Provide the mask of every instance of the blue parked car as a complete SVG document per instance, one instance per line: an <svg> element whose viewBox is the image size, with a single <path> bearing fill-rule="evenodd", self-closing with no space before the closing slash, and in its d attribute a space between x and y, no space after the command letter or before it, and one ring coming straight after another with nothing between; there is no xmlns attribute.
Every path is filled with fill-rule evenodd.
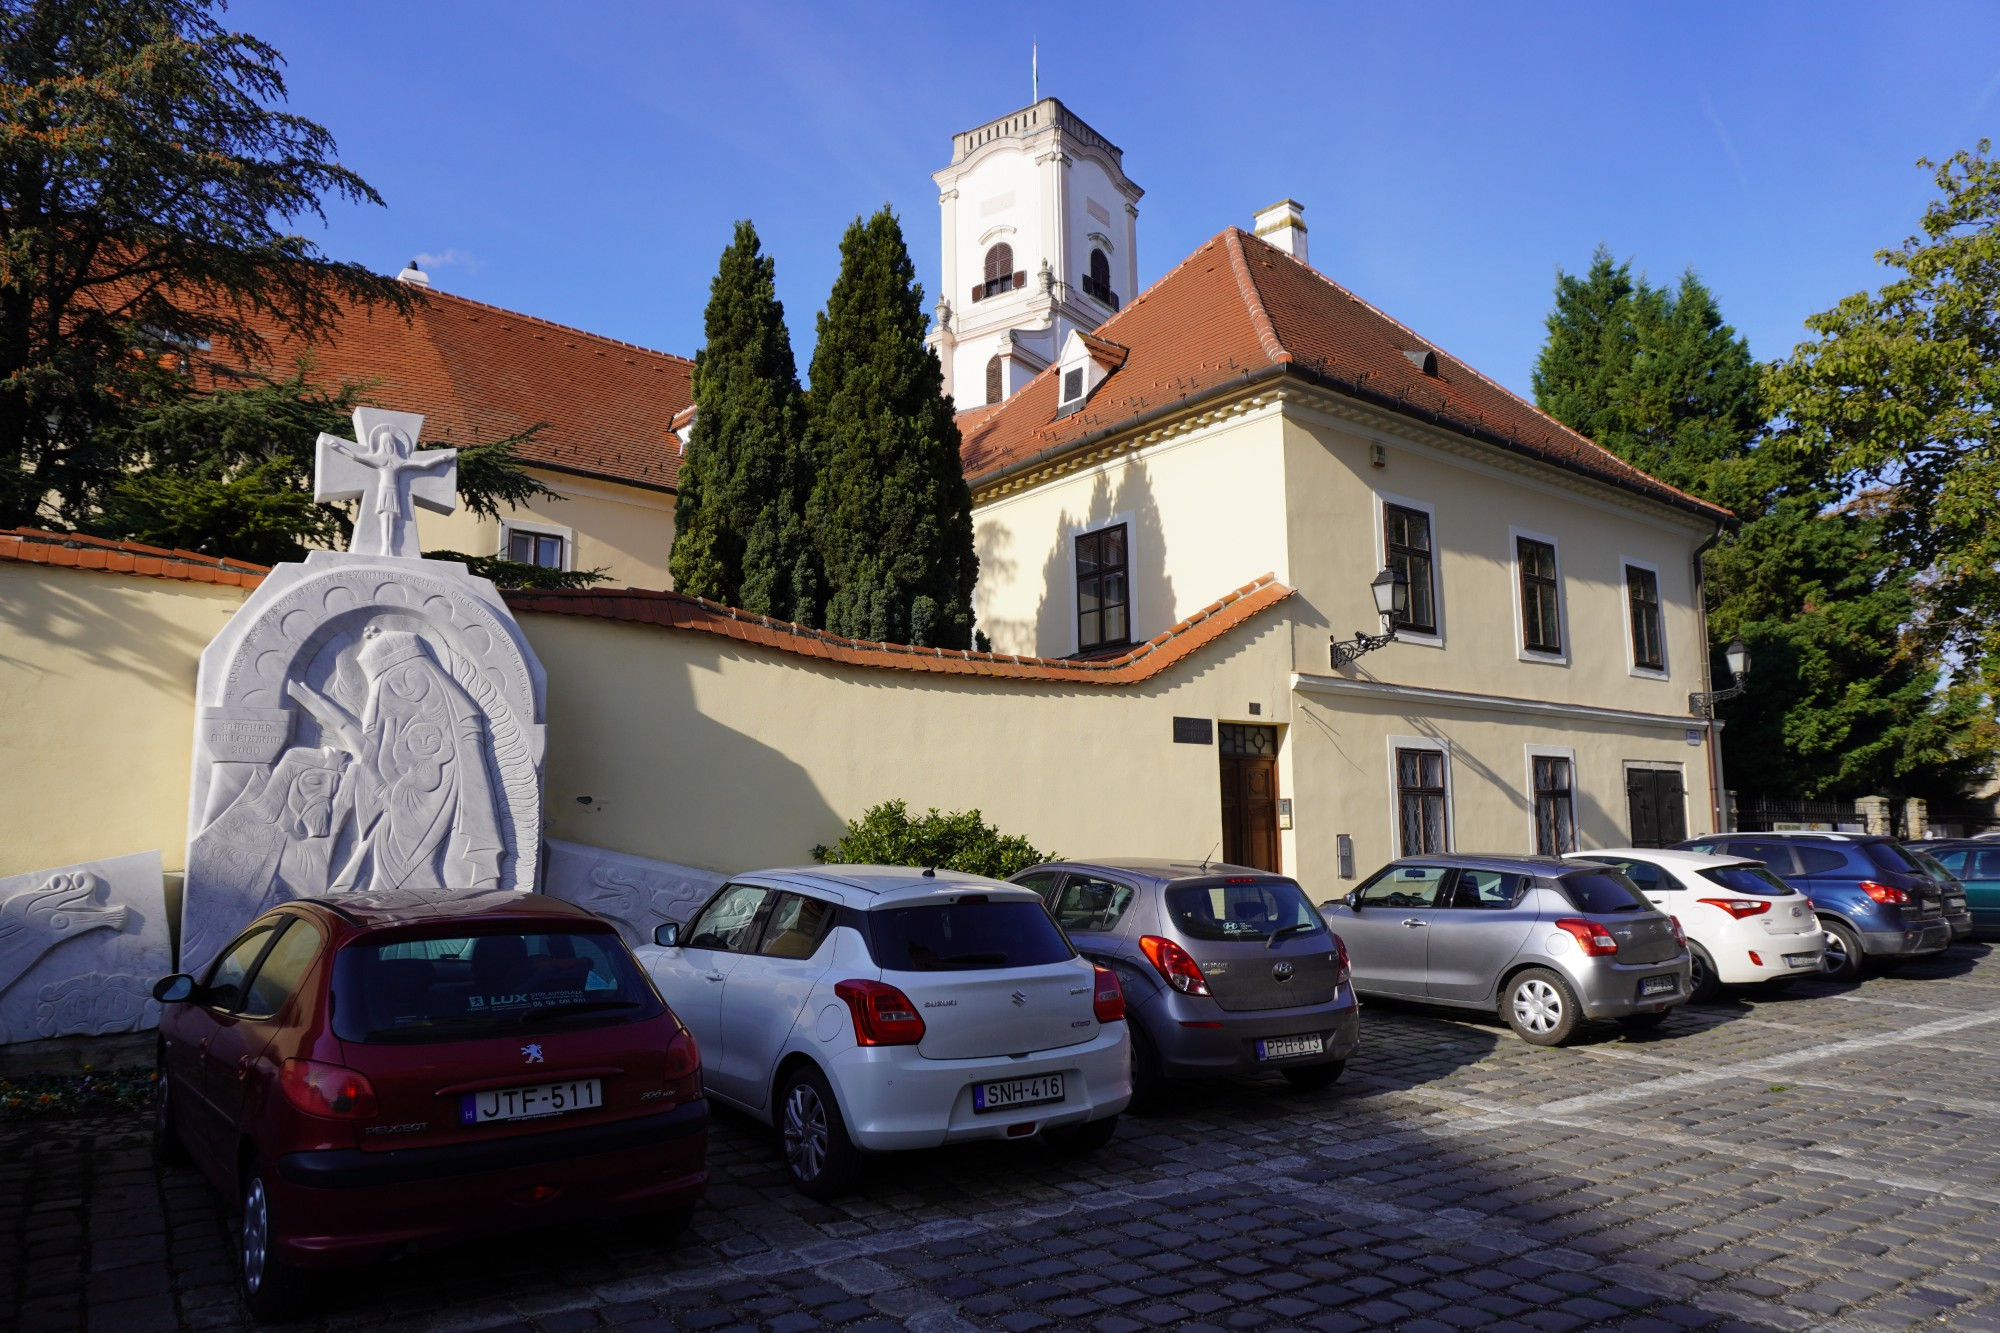
<svg viewBox="0 0 2000 1333"><path fill-rule="evenodd" d="M1937 882L1889 836L1864 834L1764 832L1709 835L1675 844L1681 849L1740 856L1764 862L1771 871L1807 895L1826 933L1824 969L1829 978L1857 980L1869 964L1884 968L1910 957L1940 952L1953 941L1953 924L1946 916L1944 896Z"/></svg>

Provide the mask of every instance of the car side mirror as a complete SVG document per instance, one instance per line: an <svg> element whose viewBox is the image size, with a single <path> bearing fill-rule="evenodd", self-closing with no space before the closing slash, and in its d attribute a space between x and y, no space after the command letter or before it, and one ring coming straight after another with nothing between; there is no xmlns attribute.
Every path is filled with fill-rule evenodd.
<svg viewBox="0 0 2000 1333"><path fill-rule="evenodd" d="M667 922L656 926L653 936L653 942L657 945L664 947L678 947L680 926L677 922Z"/></svg>
<svg viewBox="0 0 2000 1333"><path fill-rule="evenodd" d="M1362 900L1360 889L1355 889L1346 894L1342 900L1349 910L1358 914L1361 909Z"/></svg>
<svg viewBox="0 0 2000 1333"><path fill-rule="evenodd" d="M152 991L153 999L163 1003L179 1003L189 1001L195 993L196 985L193 977L187 974L173 974L158 980Z"/></svg>

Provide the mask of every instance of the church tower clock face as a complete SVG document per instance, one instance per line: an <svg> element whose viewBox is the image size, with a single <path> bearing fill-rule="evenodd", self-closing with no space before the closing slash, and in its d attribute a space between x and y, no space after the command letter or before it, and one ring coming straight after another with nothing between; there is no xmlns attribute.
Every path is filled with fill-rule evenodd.
<svg viewBox="0 0 2000 1333"><path fill-rule="evenodd" d="M1122 151L1055 99L1046 97L1028 107L954 136L951 163L933 176L940 189L943 273L930 341L941 357L945 388L960 410L1002 401L1055 362L1072 331L1094 331L1137 292L1136 205L1144 192L1123 173Z"/></svg>

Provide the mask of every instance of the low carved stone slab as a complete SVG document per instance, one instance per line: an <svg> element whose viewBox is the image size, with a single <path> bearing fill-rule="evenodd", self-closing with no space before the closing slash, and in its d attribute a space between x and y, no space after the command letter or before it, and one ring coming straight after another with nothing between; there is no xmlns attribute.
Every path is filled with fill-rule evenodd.
<svg viewBox="0 0 2000 1333"><path fill-rule="evenodd" d="M657 925L671 921L684 923L727 878L720 873L557 840L548 840L544 893L584 907L613 922L630 945L650 944Z"/></svg>
<svg viewBox="0 0 2000 1333"><path fill-rule="evenodd" d="M156 1028L160 1006L150 996L155 981L172 970L160 851L154 851L0 878L0 1044L72 1035L102 1035Z"/></svg>

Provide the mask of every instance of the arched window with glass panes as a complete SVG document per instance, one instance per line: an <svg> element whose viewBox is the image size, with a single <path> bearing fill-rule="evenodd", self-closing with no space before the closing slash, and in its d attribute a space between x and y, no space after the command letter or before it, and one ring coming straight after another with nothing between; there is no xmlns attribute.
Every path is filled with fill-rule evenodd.
<svg viewBox="0 0 2000 1333"><path fill-rule="evenodd" d="M998 404L1003 398L1003 367L1001 358L996 355L987 362L985 374L986 404Z"/></svg>
<svg viewBox="0 0 2000 1333"><path fill-rule="evenodd" d="M1120 307L1119 297L1111 289L1110 263L1103 250L1093 248L1089 259L1088 272L1083 281L1084 293L1108 306L1115 311Z"/></svg>

